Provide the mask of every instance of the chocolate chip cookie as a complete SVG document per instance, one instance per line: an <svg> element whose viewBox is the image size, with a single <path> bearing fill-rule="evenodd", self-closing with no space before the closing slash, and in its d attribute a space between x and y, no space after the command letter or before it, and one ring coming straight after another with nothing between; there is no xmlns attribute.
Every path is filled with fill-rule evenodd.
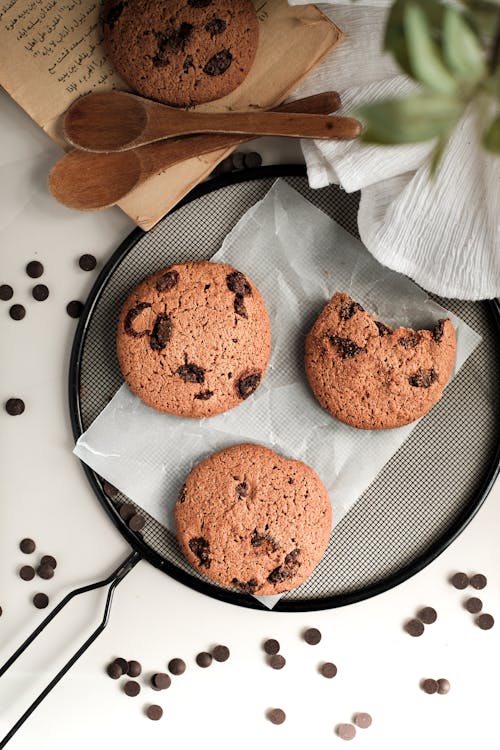
<svg viewBox="0 0 500 750"><path fill-rule="evenodd" d="M257 289L247 277L230 266L205 261L176 264L155 273L136 287L125 301L119 317L117 339L117 354L122 373L131 390L147 404L163 412L188 417L208 417L228 410L241 403L256 390L264 376L270 353L271 339L269 318L264 301Z"/></svg>
<svg viewBox="0 0 500 750"><path fill-rule="evenodd" d="M308 380L320 404L335 417L346 424L363 429L385 429L405 425L426 414L440 398L452 371L456 352L456 337L454 327L449 319L439 320L432 330L417 330L401 327L394 330L369 314L346 294L336 293L321 313L307 337L305 349L305 364Z"/></svg>
<svg viewBox="0 0 500 750"><path fill-rule="evenodd" d="M144 96L174 106L184 107L219 99L237 88L247 76L256 55L259 35L259 24L252 0L127 0L107 0L102 17L105 46L111 62L123 80Z"/></svg>
<svg viewBox="0 0 500 750"><path fill-rule="evenodd" d="M196 570L225 587L234 587L246 593L265 595L280 593L296 587L309 577L325 552L331 530L332 518L331 504L326 489L314 471L302 462L284 458L266 447L254 444L241 444L223 450L200 462L189 474L175 507L177 535L183 553Z"/></svg>

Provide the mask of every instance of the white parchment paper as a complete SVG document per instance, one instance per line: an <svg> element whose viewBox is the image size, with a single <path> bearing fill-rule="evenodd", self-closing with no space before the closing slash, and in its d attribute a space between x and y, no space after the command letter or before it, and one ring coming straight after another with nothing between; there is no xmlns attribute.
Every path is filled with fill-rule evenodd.
<svg viewBox="0 0 500 750"><path fill-rule="evenodd" d="M248 275L261 291L269 311L272 329L272 354L267 374L258 390L239 406L226 413L207 419L189 419L162 414L143 404L124 384L88 430L79 438L74 453L170 530L175 530L172 511L184 479L194 465L208 455L227 446L246 441L264 444L284 455L306 462L318 473L328 490L332 502L334 527L340 521L412 431L416 423L400 428L381 431L358 430L338 422L319 406L307 384L303 363L304 338L320 311L336 291L346 292L382 321L392 326L431 327L439 318L450 317L458 332L455 374L482 339L467 324L428 298L427 294L408 279L381 266L359 242L280 179L262 200L249 210L230 233L212 260L228 263ZM280 597L258 597L271 607Z"/></svg>

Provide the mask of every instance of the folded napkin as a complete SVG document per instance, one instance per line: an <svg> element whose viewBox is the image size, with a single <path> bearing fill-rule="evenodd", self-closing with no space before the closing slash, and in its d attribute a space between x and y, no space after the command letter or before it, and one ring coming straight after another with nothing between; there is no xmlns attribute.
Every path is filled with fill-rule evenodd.
<svg viewBox="0 0 500 750"><path fill-rule="evenodd" d="M311 187L318 188L337 182L348 192L361 190L358 224L362 241L379 262L410 277L427 290L445 297L476 300L500 296L500 158L482 150L478 144L478 124L472 110L462 121L452 137L435 178L430 178L427 159L434 142L399 146L374 146L355 141L345 142L301 141ZM344 105L338 114L350 114L357 104L406 94L416 88L415 83L401 73L390 55L382 51L384 26L389 4L388 0L368 0L354 5L337 0L333 8L331 3L317 6L342 28L346 37L334 51L293 93L296 98L331 89L339 90ZM291 5L304 4L302 0L288 0Z"/></svg>

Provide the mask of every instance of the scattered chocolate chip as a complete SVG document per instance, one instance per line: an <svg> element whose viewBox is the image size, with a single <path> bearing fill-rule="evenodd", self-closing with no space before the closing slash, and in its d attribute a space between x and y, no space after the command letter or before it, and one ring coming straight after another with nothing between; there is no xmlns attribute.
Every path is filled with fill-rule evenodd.
<svg viewBox="0 0 500 750"><path fill-rule="evenodd" d="M355 737L356 733L356 729L354 725L345 723L337 725L336 730L337 735L343 740L350 741Z"/></svg>
<svg viewBox="0 0 500 750"><path fill-rule="evenodd" d="M281 565L272 570L270 574L267 576L267 580L271 583L275 585L291 578L292 578L295 573L294 566Z"/></svg>
<svg viewBox="0 0 500 750"><path fill-rule="evenodd" d="M128 520L128 525L129 529L135 532L140 531L144 527L145 523L145 518L140 514L136 513Z"/></svg>
<svg viewBox="0 0 500 750"><path fill-rule="evenodd" d="M354 722L357 727L362 728L366 728L370 727L372 723L372 719L371 715L365 712L359 712L354 717Z"/></svg>
<svg viewBox="0 0 500 750"><path fill-rule="evenodd" d="M230 66L233 58L231 52L227 49L223 49L210 58L203 68L203 72L207 75L211 77L219 76L226 72Z"/></svg>
<svg viewBox="0 0 500 750"><path fill-rule="evenodd" d="M31 278L39 278L44 273L44 268L41 262L37 261L30 261L26 267L26 271L27 275Z"/></svg>
<svg viewBox="0 0 500 750"><path fill-rule="evenodd" d="M75 319L79 318L81 316L83 309L83 303L77 300L73 300L68 303L66 307L67 314L71 317Z"/></svg>
<svg viewBox="0 0 500 750"><path fill-rule="evenodd" d="M123 503L119 509L119 514L122 519L127 522L137 513L135 506L130 503Z"/></svg>
<svg viewBox="0 0 500 750"><path fill-rule="evenodd" d="M14 416L21 415L25 410L25 405L23 400L19 398L9 398L5 404L5 410L9 415Z"/></svg>
<svg viewBox="0 0 500 750"><path fill-rule="evenodd" d="M237 382L237 389L239 396L243 399L247 398L254 393L260 383L261 379L261 374L260 372L254 373L241 378Z"/></svg>
<svg viewBox="0 0 500 750"><path fill-rule="evenodd" d="M270 656L269 660L269 664L273 669L278 670L282 669L286 664L286 659L281 654L277 653Z"/></svg>
<svg viewBox="0 0 500 750"><path fill-rule="evenodd" d="M165 673L155 673L151 679L152 687L157 690L161 690L168 689L171 685L171 679L169 675Z"/></svg>
<svg viewBox="0 0 500 750"><path fill-rule="evenodd" d="M439 687L437 681L433 679L428 679L422 680L421 687L423 691L428 694L433 694L437 692Z"/></svg>
<svg viewBox="0 0 500 750"><path fill-rule="evenodd" d="M199 384L204 383L205 375L205 370L202 368L192 363L186 363L178 368L176 372L180 375L181 379L185 382L197 383Z"/></svg>
<svg viewBox="0 0 500 750"><path fill-rule="evenodd" d="M424 370L420 369L414 374L408 378L409 384L413 387L429 388L430 386L438 380L438 375L434 368L430 368L429 370Z"/></svg>
<svg viewBox="0 0 500 750"><path fill-rule="evenodd" d="M131 677L137 677L141 674L142 670L142 666L139 662L135 660L130 660L132 661L128 661L127 670L127 675Z"/></svg>
<svg viewBox="0 0 500 750"><path fill-rule="evenodd" d="M258 532L255 528L250 540L251 547L259 547L266 543L273 552L279 547L276 542L268 532L262 533L264 534Z"/></svg>
<svg viewBox="0 0 500 750"><path fill-rule="evenodd" d="M210 399L214 394L214 392L209 390L207 390L198 393L194 395L194 399L202 400L205 401Z"/></svg>
<svg viewBox="0 0 500 750"><path fill-rule="evenodd" d="M13 297L13 288L9 285L5 284L1 284L3 285L0 285L0 300L4 301L8 301L9 300Z"/></svg>
<svg viewBox="0 0 500 750"><path fill-rule="evenodd" d="M135 319L146 309L150 308L152 304L143 302L138 304L127 312L124 323L124 329L126 333L134 337L141 337L151 332L148 327L140 331L136 331L133 327Z"/></svg>
<svg viewBox="0 0 500 750"><path fill-rule="evenodd" d="M245 593L254 594L258 586L258 581L254 578L247 581L241 581L237 578L233 578L231 583Z"/></svg>
<svg viewBox="0 0 500 750"><path fill-rule="evenodd" d="M171 270L166 272L160 276L156 283L156 288L158 292L166 291L171 289L177 285L179 277L179 272L175 270Z"/></svg>
<svg viewBox="0 0 500 750"><path fill-rule="evenodd" d="M190 7L197 8L204 8L209 6L212 2L212 0L188 0L188 4Z"/></svg>
<svg viewBox="0 0 500 750"><path fill-rule="evenodd" d="M447 694L450 690L451 686L449 681L445 678L441 678L437 680L438 688L437 692L442 695Z"/></svg>
<svg viewBox="0 0 500 750"><path fill-rule="evenodd" d="M416 619L410 619L405 625L405 629L408 634L413 637L418 637L422 635L425 629L423 624L420 620Z"/></svg>
<svg viewBox="0 0 500 750"><path fill-rule="evenodd" d="M432 337L436 342L440 342L444 334L444 325L447 319L440 319L437 323L432 330Z"/></svg>
<svg viewBox="0 0 500 750"><path fill-rule="evenodd" d="M119 657L113 660L119 666L121 670L124 675L127 673L128 669L128 661L123 658Z"/></svg>
<svg viewBox="0 0 500 750"><path fill-rule="evenodd" d="M304 641L310 645L316 645L320 642L322 637L321 633L318 629L314 628L308 628L303 634Z"/></svg>
<svg viewBox="0 0 500 750"><path fill-rule="evenodd" d="M275 639L268 639L263 643L263 648L266 654L271 655L275 655L279 652L280 648L279 642Z"/></svg>
<svg viewBox="0 0 500 750"><path fill-rule="evenodd" d="M190 68L194 69L195 67L192 55L187 55L183 63L183 72L188 75Z"/></svg>
<svg viewBox="0 0 500 750"><path fill-rule="evenodd" d="M123 689L126 695L130 697L136 697L140 693L141 689L140 684L133 680L128 680L124 685Z"/></svg>
<svg viewBox="0 0 500 750"><path fill-rule="evenodd" d="M231 156L228 156L221 161L215 168L213 172L214 175L217 176L229 173L233 170L233 162Z"/></svg>
<svg viewBox="0 0 500 750"><path fill-rule="evenodd" d="M476 620L476 623L480 629L484 630L488 630L492 628L494 624L494 619L492 615L485 613L481 613Z"/></svg>
<svg viewBox="0 0 500 750"><path fill-rule="evenodd" d="M171 337L173 328L171 319L168 314L161 314L157 316L150 338L150 346L153 351L161 351L164 349Z"/></svg>
<svg viewBox="0 0 500 750"><path fill-rule="evenodd" d="M428 606L421 609L418 613L418 617L424 624L429 625L434 623L437 619L437 613L435 609L429 606Z"/></svg>
<svg viewBox="0 0 500 750"><path fill-rule="evenodd" d="M267 713L267 717L272 724L278 725L283 724L286 719L286 714L282 709L278 708L271 709Z"/></svg>
<svg viewBox="0 0 500 750"><path fill-rule="evenodd" d="M21 320L25 317L26 311L25 307L21 304L15 304L10 307L9 311L10 317L14 320Z"/></svg>
<svg viewBox="0 0 500 750"><path fill-rule="evenodd" d="M296 548L289 553L285 556L285 564L288 565L292 565L296 563L301 552L300 548Z"/></svg>
<svg viewBox="0 0 500 750"><path fill-rule="evenodd" d="M390 327L379 321L375 321L375 325L376 325L379 331L379 334L381 337L392 334L393 330Z"/></svg>
<svg viewBox="0 0 500 750"><path fill-rule="evenodd" d="M243 481L236 485L236 492L238 499L241 499L247 497L248 493L248 486L247 482Z"/></svg>
<svg viewBox="0 0 500 750"><path fill-rule="evenodd" d="M115 661L114 661L108 665L106 671L109 677L116 680L123 676L123 671L120 665Z"/></svg>
<svg viewBox="0 0 500 750"><path fill-rule="evenodd" d="M485 588L487 584L487 579L484 575L480 574L474 574L470 579L470 584L474 589L479 590Z"/></svg>
<svg viewBox="0 0 500 750"><path fill-rule="evenodd" d="M262 165L262 158L260 154L256 152L250 152L244 154L244 164L245 168L250 169L257 168Z"/></svg>
<svg viewBox="0 0 500 750"><path fill-rule="evenodd" d="M19 547L22 552L26 554L31 554L36 550L36 545L33 539L29 538L25 538L20 542Z"/></svg>
<svg viewBox="0 0 500 750"><path fill-rule="evenodd" d="M47 580L51 579L54 575L54 568L47 564L40 564L36 571L39 576L43 579Z"/></svg>
<svg viewBox="0 0 500 750"><path fill-rule="evenodd" d="M123 11L125 4L124 2L118 2L117 4L112 6L109 11L104 18L102 23L109 25L110 29L113 29L120 16Z"/></svg>
<svg viewBox="0 0 500 750"><path fill-rule="evenodd" d="M36 284L32 290L32 294L33 298L37 301L44 301L48 298L49 294L49 290L47 286L43 284Z"/></svg>
<svg viewBox="0 0 500 750"><path fill-rule="evenodd" d="M200 652L196 657L196 664L202 668L208 668L212 663L212 655L207 652Z"/></svg>
<svg viewBox="0 0 500 750"><path fill-rule="evenodd" d="M212 651L212 655L216 662L225 662L229 658L230 654L229 648L223 645L217 645Z"/></svg>
<svg viewBox="0 0 500 750"><path fill-rule="evenodd" d="M420 336L417 332L400 338L398 342L403 348L408 349L416 347L420 341Z"/></svg>
<svg viewBox="0 0 500 750"><path fill-rule="evenodd" d="M110 483L104 480L103 485L103 490L106 495L111 498L113 498L117 496L119 492L119 490L114 486Z"/></svg>
<svg viewBox="0 0 500 750"><path fill-rule="evenodd" d="M250 296L252 293L251 285L246 278L240 271L235 271L227 275L226 280L227 286L230 291L236 294L240 294L243 296Z"/></svg>
<svg viewBox="0 0 500 750"><path fill-rule="evenodd" d="M233 167L233 169L238 170L239 170L243 169L244 165L244 155L242 152L236 151L231 155Z"/></svg>
<svg viewBox="0 0 500 750"><path fill-rule="evenodd" d="M209 33L211 38L212 38L224 32L227 26L226 22L223 20L218 18L214 18L205 25L205 30Z"/></svg>
<svg viewBox="0 0 500 750"><path fill-rule="evenodd" d="M456 572L450 580L451 584L457 589L465 589L469 584L469 577L465 573L461 572Z"/></svg>
<svg viewBox="0 0 500 750"><path fill-rule="evenodd" d="M336 348L342 359L349 359L358 355L359 353L364 351L363 347L358 346L355 342L348 338L344 338L336 336L330 336L329 339L332 345Z"/></svg>
<svg viewBox="0 0 500 750"><path fill-rule="evenodd" d="M335 664L326 662L320 666L320 673L326 678L330 679L336 676L337 672L337 668Z"/></svg>
<svg viewBox="0 0 500 750"><path fill-rule="evenodd" d="M45 608L48 606L49 600L47 595L43 593L38 593L34 595L33 599L33 603L36 608L41 609Z"/></svg>
<svg viewBox="0 0 500 750"><path fill-rule="evenodd" d="M235 313L241 317L248 319L248 315L244 301L243 295L238 292L235 296L233 305Z"/></svg>
<svg viewBox="0 0 500 750"><path fill-rule="evenodd" d="M480 612L482 608L482 602L479 598L475 597L471 597L466 600L464 605L466 610L472 614L476 614Z"/></svg>
<svg viewBox="0 0 500 750"><path fill-rule="evenodd" d="M174 658L169 661L168 666L169 671L174 675L179 676L185 672L186 668L186 664L182 659L178 658Z"/></svg>
<svg viewBox="0 0 500 750"><path fill-rule="evenodd" d="M97 264L96 258L91 254L84 254L80 256L78 262L79 266L83 271L89 272L95 269Z"/></svg>
<svg viewBox="0 0 500 750"><path fill-rule="evenodd" d="M210 568L211 563L210 552L210 546L208 541L202 537L197 537L189 540L188 546L198 559L200 567Z"/></svg>
<svg viewBox="0 0 500 750"><path fill-rule="evenodd" d="M155 704L148 705L146 712L147 716L150 720L156 721L162 718L163 714L163 710L160 706Z"/></svg>
<svg viewBox="0 0 500 750"><path fill-rule="evenodd" d="M21 579L25 581L29 581L33 579L35 575L35 571L33 567L29 565L26 565L21 567L19 571L19 575Z"/></svg>
<svg viewBox="0 0 500 750"><path fill-rule="evenodd" d="M191 36L194 26L186 22L182 22L177 29L173 28L169 29L167 33L157 32L155 34L158 46L158 51L152 61L156 67L162 67L169 64L168 53L172 53L177 54L185 51L185 47Z"/></svg>
<svg viewBox="0 0 500 750"><path fill-rule="evenodd" d="M359 310L360 311L364 311L364 309L359 303L355 302L347 302L342 304L340 310L339 315L341 320L348 320L353 317L355 313Z"/></svg>

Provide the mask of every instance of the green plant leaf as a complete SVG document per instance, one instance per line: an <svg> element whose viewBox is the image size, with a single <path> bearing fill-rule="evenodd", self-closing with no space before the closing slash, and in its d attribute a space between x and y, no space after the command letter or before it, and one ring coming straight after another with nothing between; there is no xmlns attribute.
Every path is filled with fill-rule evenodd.
<svg viewBox="0 0 500 750"><path fill-rule="evenodd" d="M414 3L408 3L404 11L404 27L407 47L408 57L414 78L432 91L444 94L453 94L457 88L457 83L442 61L440 50L432 37L432 30L422 7Z"/></svg>
<svg viewBox="0 0 500 750"><path fill-rule="evenodd" d="M483 144L485 148L496 155L500 155L500 115L497 115L486 130L483 136Z"/></svg>
<svg viewBox="0 0 500 750"><path fill-rule="evenodd" d="M443 56L450 70L465 81L479 81L486 73L486 66L485 53L476 34L461 14L454 8L450 6L445 9L443 24Z"/></svg>
<svg viewBox="0 0 500 750"><path fill-rule="evenodd" d="M385 144L394 144L413 143L427 140L448 134L459 120L464 110L464 103L457 98L423 93L409 96L402 99L389 99L362 106L355 113L367 124L360 139L366 142Z"/></svg>
<svg viewBox="0 0 500 750"><path fill-rule="evenodd" d="M404 15L406 6L415 0L396 0L392 5L387 19L384 40L384 49L391 52L402 69L409 75L414 78L408 55L404 26ZM443 6L436 0L420 0L419 5L424 12L432 35L435 40L439 40L443 16Z"/></svg>

